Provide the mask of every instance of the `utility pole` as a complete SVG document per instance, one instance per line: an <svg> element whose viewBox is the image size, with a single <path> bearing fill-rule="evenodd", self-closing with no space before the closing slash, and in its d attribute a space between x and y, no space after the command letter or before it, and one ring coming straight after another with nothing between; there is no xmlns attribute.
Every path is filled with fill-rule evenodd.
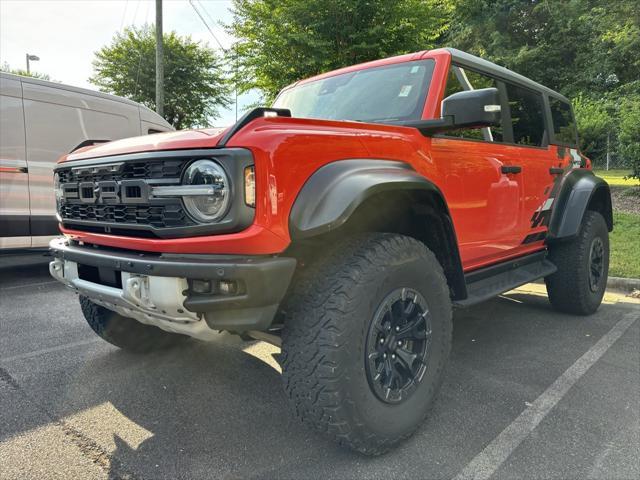
<svg viewBox="0 0 640 480"><path fill-rule="evenodd" d="M156 69L156 89L155 94L156 112L161 116L163 116L164 104L164 76L163 53L162 4L162 0L156 0Z"/></svg>

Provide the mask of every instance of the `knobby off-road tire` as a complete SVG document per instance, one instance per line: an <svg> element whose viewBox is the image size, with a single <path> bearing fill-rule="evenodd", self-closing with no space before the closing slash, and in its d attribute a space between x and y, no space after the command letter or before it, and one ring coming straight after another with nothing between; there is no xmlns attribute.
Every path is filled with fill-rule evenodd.
<svg viewBox="0 0 640 480"><path fill-rule="evenodd" d="M143 324L131 318L125 317L92 302L84 296L80 296L81 309L89 325L96 334L106 341L122 349L136 353L145 353L155 350L159 350L171 347L186 340L188 336L167 332L154 326Z"/></svg>
<svg viewBox="0 0 640 480"><path fill-rule="evenodd" d="M339 443L368 455L381 454L412 434L426 417L441 383L444 369L450 353L452 330L449 290L441 267L433 254L420 242L402 235L377 233L357 235L339 243L325 257L297 279L293 290L284 303L283 311L285 319L282 352L283 380L286 393L298 417L315 429L327 434ZM400 402L390 403L384 400L386 391L372 380L369 348L381 339L374 319L387 318L380 313L387 299L400 299L400 306L408 305L407 309L419 308L403 303L402 296L418 299L418 292L422 309L428 322L422 333L429 343L421 377ZM413 343L414 348L422 343L418 340Z"/></svg>
<svg viewBox="0 0 640 480"><path fill-rule="evenodd" d="M609 264L609 242L607 225L602 215L594 211L587 211L584 216L580 231L577 237L573 240L552 245L549 251L549 258L557 267L557 271L545 279L549 299L554 308L562 312L583 315L588 315L594 313L601 303L606 288Z"/></svg>

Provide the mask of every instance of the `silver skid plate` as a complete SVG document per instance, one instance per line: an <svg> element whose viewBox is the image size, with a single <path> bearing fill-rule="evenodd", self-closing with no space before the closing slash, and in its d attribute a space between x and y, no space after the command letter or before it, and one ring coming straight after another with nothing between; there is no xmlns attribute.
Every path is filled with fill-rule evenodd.
<svg viewBox="0 0 640 480"><path fill-rule="evenodd" d="M185 309L183 304L186 298L184 292L189 288L185 278L150 276L124 272L120 273L122 280L122 289L112 287L84 280L79 277L77 263L66 260L56 259L48 266L53 277L95 303L122 315L173 333L180 333L205 340L209 340L218 335L217 331L211 330L203 319L196 314Z"/></svg>

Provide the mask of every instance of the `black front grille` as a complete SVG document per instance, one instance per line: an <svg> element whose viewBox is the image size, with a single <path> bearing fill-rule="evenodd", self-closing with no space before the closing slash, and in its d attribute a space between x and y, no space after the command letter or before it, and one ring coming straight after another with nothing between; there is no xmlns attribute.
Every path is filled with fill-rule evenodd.
<svg viewBox="0 0 640 480"><path fill-rule="evenodd" d="M63 163L55 169L62 195L58 203L58 211L64 227L72 230L142 238L176 238L237 232L246 228L254 221L255 209L246 205L242 198L242 188L233 188L244 184L244 172L247 167L255 165L250 150L239 148L201 148L190 150L173 150L119 155ZM226 171L234 197L226 214L220 221L212 223L198 223L190 217L180 196L156 196L152 193L156 187L180 185L184 171L192 162L204 158L218 162Z"/></svg>
<svg viewBox="0 0 640 480"><path fill-rule="evenodd" d="M167 228L178 227L194 224L184 211L181 205L177 204L169 205L98 205L76 204L64 204L61 208L60 212L64 221L86 221L108 223L138 225L149 225L156 228Z"/></svg>
<svg viewBox="0 0 640 480"><path fill-rule="evenodd" d="M183 169L188 160L179 159L181 160L164 160L148 161L126 162L115 172L110 172L105 169L95 173L91 172L91 168L81 169L74 169L70 168L57 170L61 183L83 182L90 181L117 181L125 179L179 179Z"/></svg>
<svg viewBox="0 0 640 480"><path fill-rule="evenodd" d="M64 224L75 229L104 232L113 232L113 228L131 228L135 231L144 228L152 230L195 226L195 223L187 214L179 198L152 198L149 193L152 186L171 185L179 184L183 169L191 159L154 159L142 161L103 161L99 163L56 169L64 195L58 210ZM95 188L99 190L98 194L94 193Z"/></svg>

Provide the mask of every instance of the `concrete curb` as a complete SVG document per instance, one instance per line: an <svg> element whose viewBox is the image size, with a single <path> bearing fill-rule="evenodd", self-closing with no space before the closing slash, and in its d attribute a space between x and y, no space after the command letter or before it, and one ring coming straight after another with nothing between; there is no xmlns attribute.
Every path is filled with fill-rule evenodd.
<svg viewBox="0 0 640 480"><path fill-rule="evenodd" d="M612 277L608 277L607 288L610 289L622 290L626 292L631 292L634 290L640 290L640 279L634 278Z"/></svg>
<svg viewBox="0 0 640 480"><path fill-rule="evenodd" d="M640 290L640 279L634 278L612 277L608 277L607 289L621 291L629 293L635 290ZM539 279L532 283L540 284L544 284L544 279Z"/></svg>

